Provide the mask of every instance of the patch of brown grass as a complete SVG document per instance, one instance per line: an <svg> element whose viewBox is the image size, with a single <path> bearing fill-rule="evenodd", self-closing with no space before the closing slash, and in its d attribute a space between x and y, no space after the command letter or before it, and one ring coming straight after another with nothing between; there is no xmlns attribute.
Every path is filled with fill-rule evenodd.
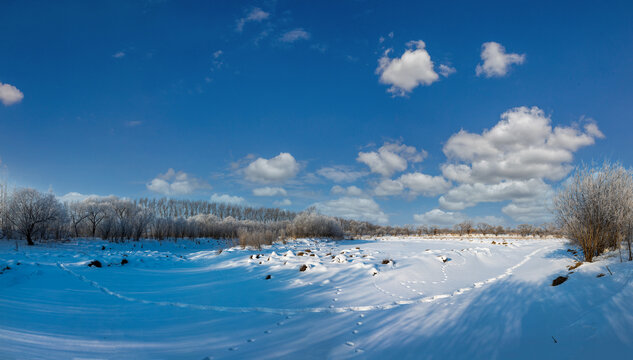
<svg viewBox="0 0 633 360"><path fill-rule="evenodd" d="M574 270L583 264L582 262L578 261L573 265L568 266L568 270L570 271Z"/></svg>

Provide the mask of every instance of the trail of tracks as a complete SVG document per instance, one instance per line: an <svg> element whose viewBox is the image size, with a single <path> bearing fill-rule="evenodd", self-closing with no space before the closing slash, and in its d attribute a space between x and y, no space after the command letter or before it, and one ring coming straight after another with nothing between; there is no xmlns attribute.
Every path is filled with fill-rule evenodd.
<svg viewBox="0 0 633 360"><path fill-rule="evenodd" d="M331 305L327 307L318 307L291 309L264 307L239 307L191 304L178 302L156 301L141 299L121 294L110 289L73 271L63 264L57 262L57 265L60 269L84 282L108 295L118 298L125 301L158 306L185 308L206 311L211 311L241 313L256 312L286 315L305 313L334 313L357 312L380 311L393 309L397 307L419 303L431 303L441 299L457 296L469 291L475 289L502 279L512 274L514 270L528 262L533 256L542 251L548 250L551 246L540 248L526 255L520 262L509 268L503 274L473 284L473 286L459 289L450 293L415 298L404 300L400 300L387 304L352 306L342 306L338 307Z"/></svg>

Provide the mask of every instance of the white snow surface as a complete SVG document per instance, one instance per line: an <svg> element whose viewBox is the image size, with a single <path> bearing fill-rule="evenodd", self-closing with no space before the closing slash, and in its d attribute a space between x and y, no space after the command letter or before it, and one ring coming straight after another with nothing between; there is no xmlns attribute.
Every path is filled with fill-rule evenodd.
<svg viewBox="0 0 633 360"><path fill-rule="evenodd" d="M511 359L556 358L590 359L629 355L633 350L633 283L633 262L621 262L616 253L570 271L566 268L578 260L564 239L385 237L380 239L335 241L307 239L255 249L230 248L217 252L225 243L209 239L113 243L97 240L80 240L27 247L23 242L0 240L0 359L348 359ZM550 284L558 275L569 276L567 282L555 287ZM101 268L87 266L93 259L102 262Z"/></svg>

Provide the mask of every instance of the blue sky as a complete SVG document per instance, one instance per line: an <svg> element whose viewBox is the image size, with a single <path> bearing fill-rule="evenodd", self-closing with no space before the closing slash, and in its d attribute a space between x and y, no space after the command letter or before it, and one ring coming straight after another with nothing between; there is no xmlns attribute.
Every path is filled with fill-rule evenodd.
<svg viewBox="0 0 633 360"><path fill-rule="evenodd" d="M236 201L257 206L279 206L298 211L315 204L321 212L384 223L449 225L467 218L509 224L548 221L551 194L579 162L608 159L632 166L630 146L633 88L633 2L450 2L397 2L359 1L322 2L258 1L241 2L109 1L103 3L76 1L1 1L0 8L0 158L4 178L11 185L51 189L60 197L69 193L138 197L155 196Z"/></svg>

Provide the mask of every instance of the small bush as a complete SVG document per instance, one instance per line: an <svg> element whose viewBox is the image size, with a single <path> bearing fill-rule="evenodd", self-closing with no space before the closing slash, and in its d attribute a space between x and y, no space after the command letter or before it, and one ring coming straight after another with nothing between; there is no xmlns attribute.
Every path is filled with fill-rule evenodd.
<svg viewBox="0 0 633 360"><path fill-rule="evenodd" d="M620 165L614 165L606 163L600 168L594 168L584 167L576 171L570 182L558 193L554 200L554 205L557 221L566 235L583 250L585 261L591 262L594 256L600 255L607 249L619 248L622 241L626 240L629 245L629 260L633 259L630 245L633 226L633 178L630 173Z"/></svg>

